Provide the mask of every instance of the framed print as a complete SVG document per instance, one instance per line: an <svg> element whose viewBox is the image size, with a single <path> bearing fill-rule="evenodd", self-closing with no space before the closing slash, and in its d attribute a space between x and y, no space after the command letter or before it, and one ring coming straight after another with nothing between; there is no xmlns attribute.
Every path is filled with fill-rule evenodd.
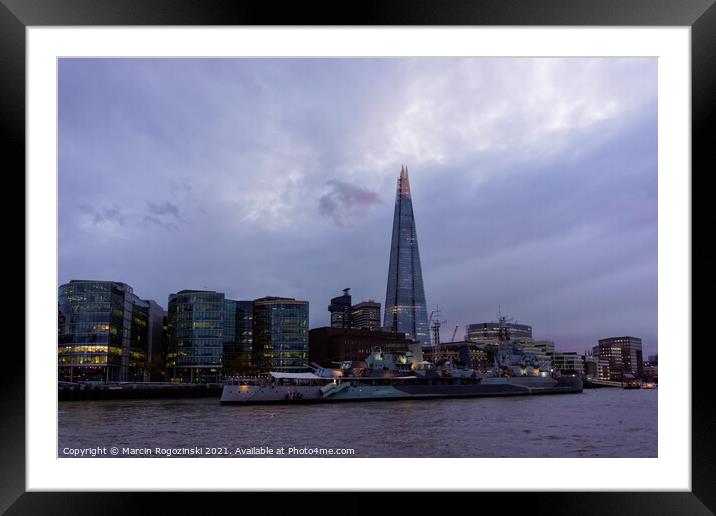
<svg viewBox="0 0 716 516"><path fill-rule="evenodd" d="M705 128L713 113L716 8L708 1L646 3L399 3L367 7L350 18L312 7L275 11L246 4L149 2L138 7L119 3L2 1L3 109L9 152L26 172L26 348L6 346L3 509L10 514L136 510L156 495L169 510L194 511L212 497L263 496L255 491L350 491L343 502L358 503L366 491L469 492L479 500L513 497L516 506L553 514L714 513L713 405L707 398L709 374L704 339L694 338L692 323L692 169L705 169L713 155ZM202 492L188 500L180 491Z"/></svg>

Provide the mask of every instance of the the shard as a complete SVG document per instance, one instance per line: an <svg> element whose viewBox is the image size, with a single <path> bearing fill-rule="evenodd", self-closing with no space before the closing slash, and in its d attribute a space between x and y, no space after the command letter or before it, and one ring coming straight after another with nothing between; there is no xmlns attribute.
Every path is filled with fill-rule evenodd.
<svg viewBox="0 0 716 516"><path fill-rule="evenodd" d="M407 167L401 167L400 175L398 179L394 215L386 298L384 318L384 328L407 334L409 338L421 343L429 343L429 330L426 304L415 223Z"/></svg>

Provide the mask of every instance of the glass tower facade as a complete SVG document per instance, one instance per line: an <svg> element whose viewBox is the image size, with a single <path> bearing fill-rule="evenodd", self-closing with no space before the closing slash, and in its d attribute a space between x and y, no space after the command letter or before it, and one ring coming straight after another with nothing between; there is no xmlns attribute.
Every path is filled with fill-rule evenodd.
<svg viewBox="0 0 716 516"><path fill-rule="evenodd" d="M223 292L184 290L169 296L168 309L168 324L167 328L169 344L167 356L167 368L172 381L184 383L208 383L221 381L221 374L224 343L224 310L225 298Z"/></svg>
<svg viewBox="0 0 716 516"><path fill-rule="evenodd" d="M254 301L254 321L253 350L254 366L257 372L264 373L271 370L288 372L305 370L308 360L308 327L309 305L307 301L296 300L292 298L264 297Z"/></svg>
<svg viewBox="0 0 716 516"><path fill-rule="evenodd" d="M384 317L384 328L397 332L406 334L409 338L421 343L429 343L429 329L426 304L413 209L407 168L401 167L400 175L398 179L394 215Z"/></svg>
<svg viewBox="0 0 716 516"><path fill-rule="evenodd" d="M155 338L149 327L149 320L162 310L156 303L138 298L128 284L110 281L74 280L58 288L58 376L60 380L75 382L80 381L95 382L128 381L139 382L148 380L148 364L150 360Z"/></svg>
<svg viewBox="0 0 716 516"><path fill-rule="evenodd" d="M225 376L250 374L252 370L253 326L253 301L237 301L226 299L224 306L224 336L223 359L223 372Z"/></svg>

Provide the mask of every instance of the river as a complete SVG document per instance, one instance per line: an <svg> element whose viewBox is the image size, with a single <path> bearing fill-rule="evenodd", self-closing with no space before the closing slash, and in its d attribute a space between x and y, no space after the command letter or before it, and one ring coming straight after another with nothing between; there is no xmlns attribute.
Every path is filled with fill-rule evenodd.
<svg viewBox="0 0 716 516"><path fill-rule="evenodd" d="M284 449L283 456L318 456L338 454L360 457L657 457L657 390L630 390L603 388L586 390L580 394L494 398L390 401L309 405L223 406L214 398L155 400L69 401L59 403L58 456L78 456L81 451L98 448L116 451L116 455L177 456L190 453L206 456L279 456Z"/></svg>

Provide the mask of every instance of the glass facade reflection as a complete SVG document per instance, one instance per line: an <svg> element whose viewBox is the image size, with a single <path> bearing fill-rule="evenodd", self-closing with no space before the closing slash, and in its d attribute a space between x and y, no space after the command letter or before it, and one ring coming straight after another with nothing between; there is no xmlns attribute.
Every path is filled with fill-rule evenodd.
<svg viewBox="0 0 716 516"><path fill-rule="evenodd" d="M254 363L257 372L278 371L298 371L305 370L308 360L308 324L309 306L307 301L301 301L291 298L265 297L254 301L254 333L253 337L254 347L253 353Z"/></svg>
<svg viewBox="0 0 716 516"><path fill-rule="evenodd" d="M60 380L74 382L147 381L147 367L154 337L149 330L149 320L162 310L156 303L138 298L130 286L123 283L108 281L74 280L58 288L58 376Z"/></svg>
<svg viewBox="0 0 716 516"><path fill-rule="evenodd" d="M429 343L429 331L426 304L413 209L407 168L401 168L397 186L386 297L383 328L402 333L406 333L408 337L422 343Z"/></svg>

